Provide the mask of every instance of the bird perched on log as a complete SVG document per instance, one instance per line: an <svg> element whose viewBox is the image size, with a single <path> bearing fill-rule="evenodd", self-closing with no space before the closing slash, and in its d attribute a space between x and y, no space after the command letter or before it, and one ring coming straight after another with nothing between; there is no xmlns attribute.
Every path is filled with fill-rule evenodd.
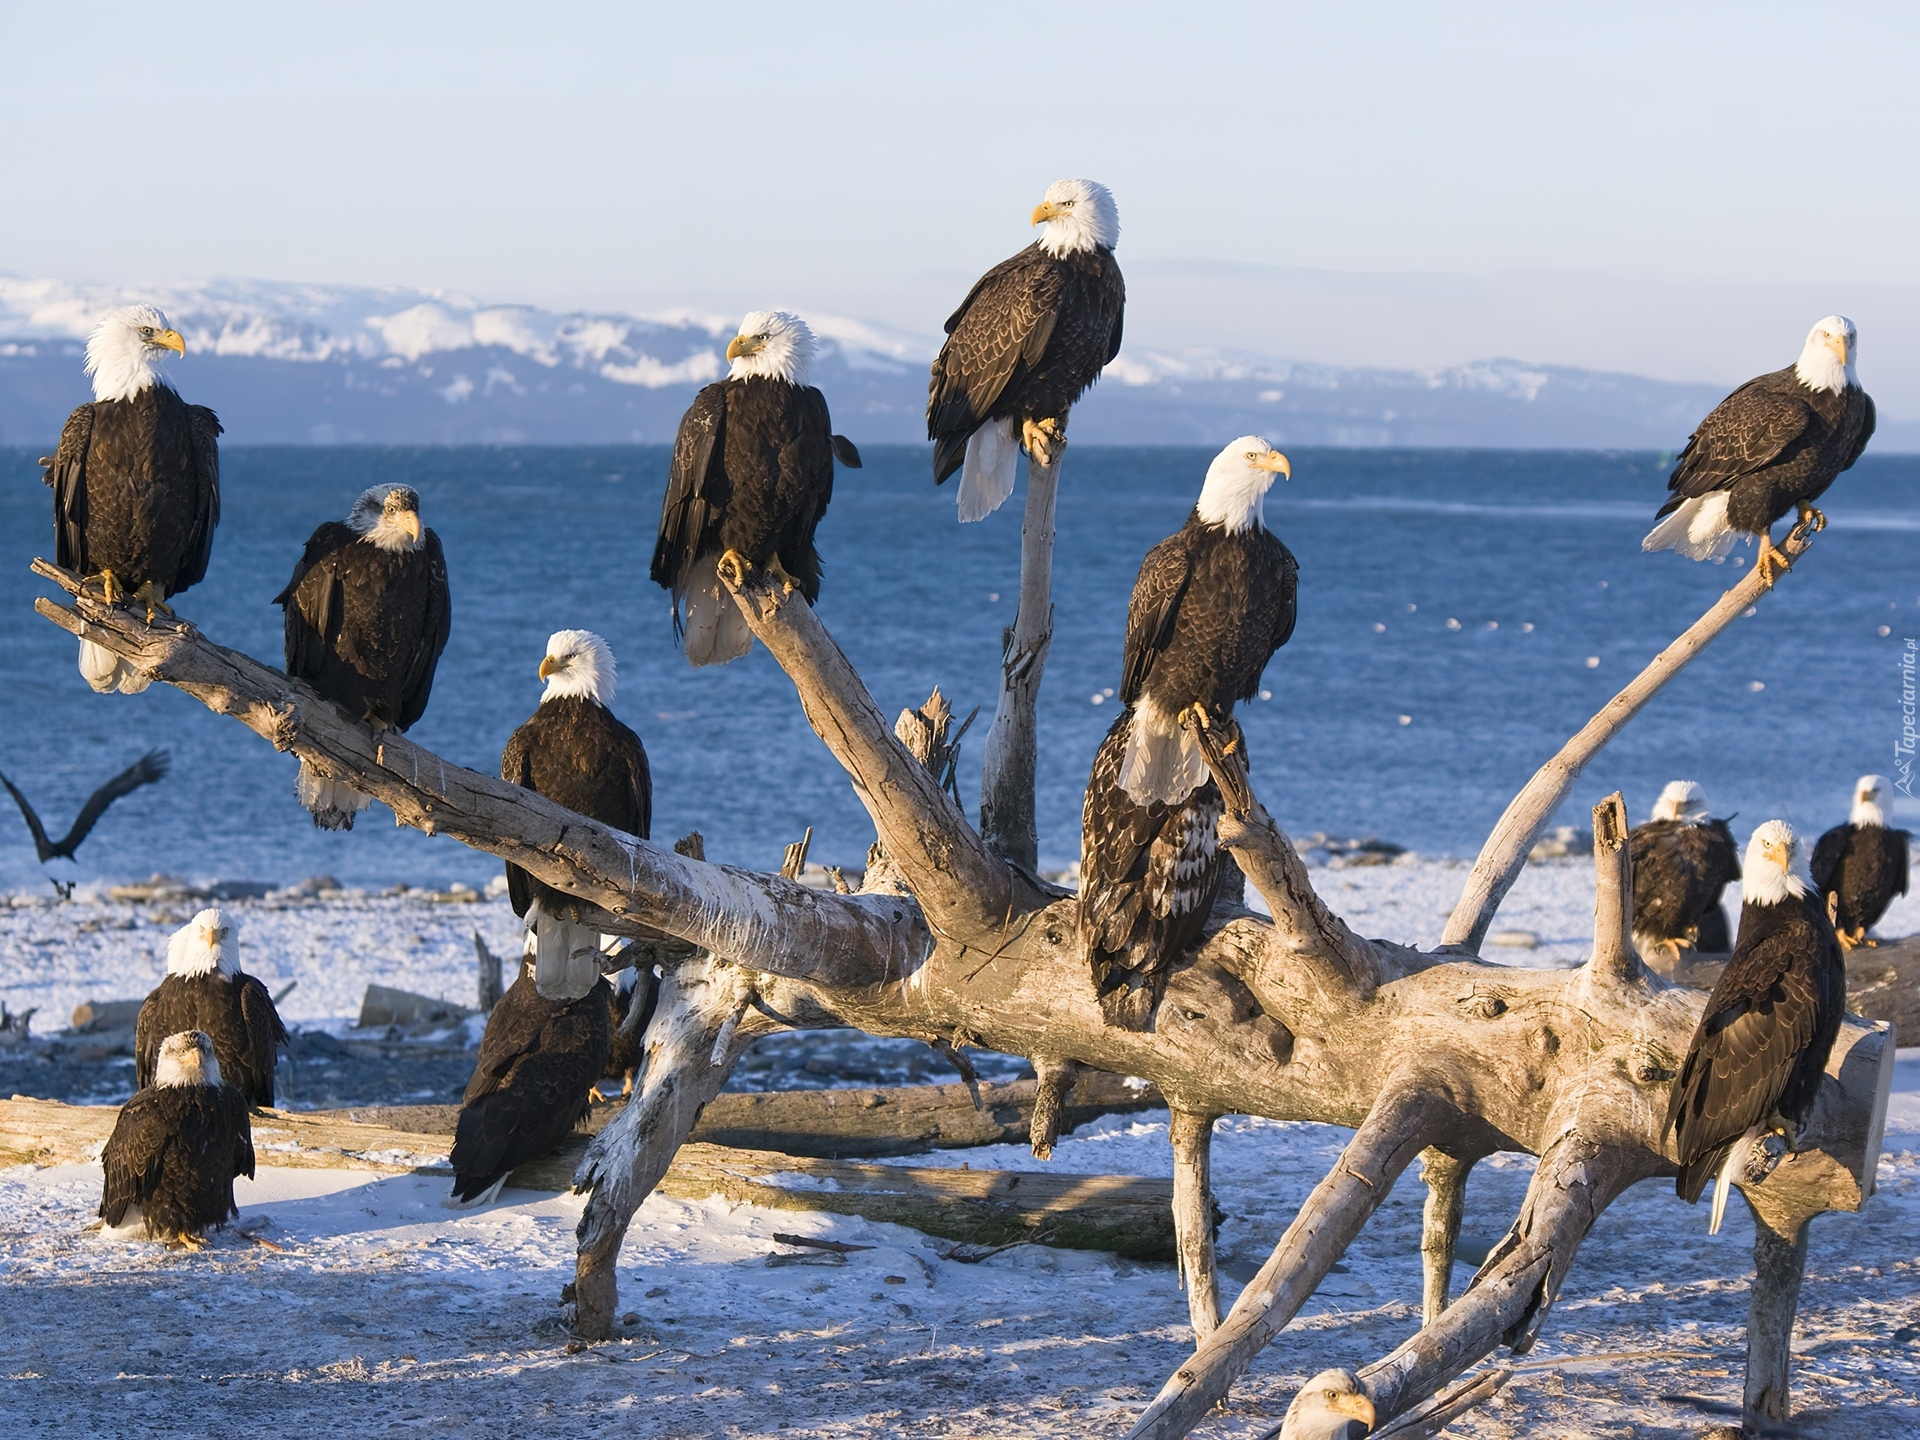
<svg viewBox="0 0 1920 1440"><path fill-rule="evenodd" d="M1219 851L1217 825L1223 810L1221 792L1211 777L1179 802L1137 802L1122 788L1119 778L1134 718L1125 710L1115 720L1096 753L1084 800L1079 930L1107 1022L1140 1032L1148 1027L1174 963L1199 938L1219 890L1224 862Z"/></svg>
<svg viewBox="0 0 1920 1440"><path fill-rule="evenodd" d="M1316 1374L1290 1403L1276 1440L1354 1440L1371 1432L1376 1416L1375 1408L1355 1375L1350 1371L1335 1369Z"/></svg>
<svg viewBox="0 0 1920 1440"><path fill-rule="evenodd" d="M561 630L551 636L538 672L546 687L534 714L511 734L502 755L501 778L534 791L579 814L641 839L650 837L652 792L647 755L638 735L614 716L610 708L616 685L615 659L603 638L584 630ZM579 901L508 862L506 874L510 903L536 937L537 961L543 977L559 976L574 949L598 950L599 934L578 922Z"/></svg>
<svg viewBox="0 0 1920 1440"><path fill-rule="evenodd" d="M284 608L285 671L378 732L409 729L425 712L438 662L450 634L450 593L443 550L437 533L422 526L418 493L406 485L382 483L361 493L344 522L325 522L311 536L286 588L272 602ZM296 792L320 829L351 829L355 815L369 805L372 798L320 772L302 758Z"/></svg>
<svg viewBox="0 0 1920 1440"><path fill-rule="evenodd" d="M1064 445L1069 409L1117 355L1122 343L1125 285L1113 253L1120 235L1117 208L1109 189L1088 179L1063 179L1051 184L1031 220L1046 227L1036 242L986 272L945 324L946 340L932 366L927 415L937 485L961 469L957 506L961 523L981 520L1006 501L1014 486L1018 452L1023 446L1037 464L1050 465Z"/></svg>
<svg viewBox="0 0 1920 1440"><path fill-rule="evenodd" d="M1844 950L1876 944L1866 934L1882 918L1895 896L1908 893L1911 832L1887 827L1881 802L1889 783L1883 776L1866 775L1857 780L1849 821L1824 833L1815 844L1810 867L1811 876L1823 899L1831 905L1837 936Z"/></svg>
<svg viewBox="0 0 1920 1440"><path fill-rule="evenodd" d="M1229 729L1233 705L1256 695L1267 660L1290 638L1295 624L1298 565L1290 551L1265 526L1263 500L1276 475L1290 476L1289 460L1260 437L1243 436L1213 459L1195 508L1180 531L1152 548L1142 562L1129 603L1121 698L1132 714L1118 784L1138 804L1180 804L1210 778L1197 729Z"/></svg>
<svg viewBox="0 0 1920 1440"><path fill-rule="evenodd" d="M137 1226L150 1238L166 1241L170 1246L202 1247L206 1230L221 1227L238 1213L232 1187L236 1177L254 1177L255 1163L247 1105L239 1091L223 1081L213 1042L202 1032L188 1031L168 1036L159 1046L151 1085L138 1091L122 1108L100 1157L105 1177L98 1215L107 1229L131 1234Z"/></svg>
<svg viewBox="0 0 1920 1440"><path fill-rule="evenodd" d="M607 1072L611 1053L612 999L594 951L574 952L556 975L541 981L530 956L523 961L520 974L490 1012L473 1076L465 1090L450 1160L456 1176L452 1199L459 1204L486 1203L496 1196L512 1169L552 1152L590 1111L590 1091Z"/></svg>
<svg viewBox="0 0 1920 1440"><path fill-rule="evenodd" d="M200 911L169 939L166 974L140 1007L135 1030L136 1084L143 1087L156 1083L161 1049L166 1038L190 1030L209 1036L227 1084L237 1089L249 1104L271 1109L274 1102L274 1074L277 1048L290 1042L266 985L239 968L238 920L216 908Z"/></svg>
<svg viewBox="0 0 1920 1440"><path fill-rule="evenodd" d="M1721 897L1724 886L1740 877L1738 850L1726 820L1710 818L1700 785L1690 781L1674 781L1664 787L1648 822L1632 829L1628 840L1633 869L1633 942L1642 955L1664 954L1670 966L1688 945L1703 953L1724 954L1731 949Z"/></svg>
<svg viewBox="0 0 1920 1440"><path fill-rule="evenodd" d="M77 407L67 419L55 455L42 460L45 482L53 488L57 564L99 585L106 603L138 602L150 622L156 612L171 613L166 601L204 578L220 513L218 438L223 430L212 409L184 402L159 370L168 353L185 354L185 340L153 306L137 305L114 310L100 320L87 341L85 369L92 378L94 401ZM95 692L139 693L151 682L132 663L82 638L79 663L82 675Z"/></svg>
<svg viewBox="0 0 1920 1440"><path fill-rule="evenodd" d="M1759 825L1750 839L1743 870L1743 905L1736 946L1706 1005L1671 1093L1665 1130L1674 1133L1678 1195L1693 1204L1711 1179L1716 1183L1709 1233L1718 1234L1732 1178L1753 1163L1751 1142L1778 1131L1791 1150L1816 1094L1845 1009L1845 964L1821 899L1795 869L1798 842L1789 826L1778 820Z"/></svg>
<svg viewBox="0 0 1920 1440"><path fill-rule="evenodd" d="M48 839L41 819L22 792L1 772L0 780L17 805L31 833L39 863L44 867L61 860L73 863L75 852L107 809L116 800L165 777L171 762L167 750L154 749L93 791L65 835L56 842ZM50 874L48 878L63 899L70 897L78 874L62 877Z"/></svg>
<svg viewBox="0 0 1920 1440"><path fill-rule="evenodd" d="M679 424L650 575L673 596L675 626L691 665L725 664L751 649L753 634L717 575L723 560L742 578L747 567L770 568L789 591L798 588L810 604L818 601L822 565L814 544L815 531L831 499L835 460L854 469L862 466L857 448L833 432L827 403L820 391L804 382L817 346L805 321L784 311L748 313L726 352L731 367L726 379L701 389Z"/></svg>
<svg viewBox="0 0 1920 1440"><path fill-rule="evenodd" d="M1770 526L1794 509L1801 523L1824 529L1825 518L1813 505L1839 474L1854 465L1874 432L1876 410L1855 376L1856 328L1849 319L1834 314L1815 324L1795 365L1752 379L1724 399L1701 423L1682 450L1669 481L1670 498L1658 512L1661 522L1643 539L1643 551L1673 549L1693 560L1723 560L1741 533L1758 540L1758 562L1770 585L1790 564L1770 540Z"/></svg>

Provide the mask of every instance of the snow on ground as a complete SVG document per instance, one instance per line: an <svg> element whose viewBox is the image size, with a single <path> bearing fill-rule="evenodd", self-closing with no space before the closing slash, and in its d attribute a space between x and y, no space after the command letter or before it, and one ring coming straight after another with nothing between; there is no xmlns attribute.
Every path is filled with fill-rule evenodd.
<svg viewBox="0 0 1920 1440"><path fill-rule="evenodd" d="M623 1253L621 1339L569 1354L559 1291L570 1279L580 1197L511 1192L477 1213L444 1210L445 1178L269 1168L240 1190L244 1223L265 1218L270 1250L229 1231L199 1256L83 1232L100 1194L98 1166L0 1170L0 1407L13 1433L224 1435L264 1426L288 1435L414 1431L447 1436L1117 1436L1192 1347L1174 1267L1024 1246L973 1266L941 1258L945 1243L862 1219L650 1198ZM1586 1244L1539 1345L1506 1395L1453 1428L1458 1436L1673 1436L1694 1435L1740 1395L1752 1223L1737 1205L1719 1239L1661 1183L1647 1183L1615 1203ZM1810 1437L1920 1434L1920 1050L1903 1051L1877 1193L1864 1212L1816 1222L1797 1338L1795 1432ZM472 931L511 954L516 927L504 904L434 905L412 896L240 902L245 963L276 986L299 980L285 1007L296 1022L343 1024L370 980L463 1000L472 987ZM1200 1436L1248 1440L1271 1429L1307 1373L1379 1358L1418 1327L1420 1186L1409 1175L1279 1343L1265 1351ZM172 919L122 905L85 904L0 910L0 998L61 1016L77 1001L137 994L157 978ZM1214 1152L1228 1298L1259 1264L1348 1137L1341 1129L1240 1118L1222 1120ZM1314 871L1324 895L1363 932L1431 943L1466 867L1419 860ZM1591 910L1590 870L1558 863L1530 867L1501 913L1500 928L1535 931L1540 948L1502 952L1535 965L1580 959ZM1053 1168L1167 1176L1165 1113L1110 1118L1060 1142ZM1497 1155L1476 1169L1469 1191L1458 1284L1512 1218L1532 1169L1530 1158ZM877 1246L835 1263L767 1267L776 1230ZM1023 1147L992 1147L900 1163L1033 1169ZM1890 934L1920 928L1905 911L1888 918Z"/></svg>

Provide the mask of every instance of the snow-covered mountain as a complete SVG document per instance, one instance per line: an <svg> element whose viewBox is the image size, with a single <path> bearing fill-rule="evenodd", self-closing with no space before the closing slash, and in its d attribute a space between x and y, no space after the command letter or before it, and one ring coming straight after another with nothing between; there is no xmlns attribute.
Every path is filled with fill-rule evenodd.
<svg viewBox="0 0 1920 1440"><path fill-rule="evenodd" d="M67 412L89 393L80 367L83 339L100 312L137 299L159 304L188 339L189 354L170 368L184 394L219 411L231 443L666 443L694 390L724 373L724 347L739 317L677 311L644 316L592 313L558 314L528 306L490 304L453 292L232 281L122 289L0 277L0 444L49 446ZM1222 351L1128 349L1074 412L1073 437L1087 443L1214 443L1247 432L1291 445L1675 448L1723 390L1500 359L1429 371L1339 368ZM830 314L809 313L822 345L814 376L832 404L837 426L861 443L921 442L927 367L940 338Z"/></svg>

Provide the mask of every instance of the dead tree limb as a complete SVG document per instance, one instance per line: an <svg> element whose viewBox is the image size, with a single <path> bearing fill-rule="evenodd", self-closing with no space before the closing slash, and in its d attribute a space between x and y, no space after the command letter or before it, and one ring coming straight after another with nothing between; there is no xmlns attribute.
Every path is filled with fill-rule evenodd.
<svg viewBox="0 0 1920 1440"><path fill-rule="evenodd" d="M1463 1210L1465 1187L1474 1159L1457 1157L1439 1149L1428 1149L1422 1156L1422 1179L1429 1191L1423 1208L1422 1256L1423 1262L1423 1324L1432 1325L1447 1308Z"/></svg>
<svg viewBox="0 0 1920 1440"><path fill-rule="evenodd" d="M1187 1292L1190 1317L1197 1342L1206 1340L1220 1325L1219 1297L1211 1175L1211 1141L1216 1117L1172 1109L1169 1133L1174 1156L1173 1215L1180 1275Z"/></svg>
<svg viewBox="0 0 1920 1440"><path fill-rule="evenodd" d="M1036 702L1052 637L1051 566L1061 452L1056 449L1051 465L1029 464L1022 534L1020 591L1014 624L1004 632L1001 691L984 749L980 814L982 836L990 849L1032 872L1038 865L1035 785L1037 758Z"/></svg>
<svg viewBox="0 0 1920 1440"><path fill-rule="evenodd" d="M1478 952L1499 905L1525 865L1529 853L1562 800L1594 757L1669 681L1771 588L1759 566L1755 566L1690 628L1668 646L1573 737L1532 778L1508 806L1487 839L1443 933L1441 947ZM1779 548L1792 561L1811 547L1811 536L1803 526L1796 526Z"/></svg>

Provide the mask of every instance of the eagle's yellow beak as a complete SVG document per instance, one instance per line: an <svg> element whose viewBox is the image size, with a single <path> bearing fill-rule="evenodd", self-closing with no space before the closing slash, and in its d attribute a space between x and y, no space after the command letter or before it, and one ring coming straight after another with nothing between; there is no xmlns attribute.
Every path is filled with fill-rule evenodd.
<svg viewBox="0 0 1920 1440"><path fill-rule="evenodd" d="M544 681L563 667L564 662L553 656L545 656L542 661L539 668L539 678Z"/></svg>
<svg viewBox="0 0 1920 1440"><path fill-rule="evenodd" d="M1375 1408L1369 1398L1363 1394L1342 1394L1329 1404L1336 1413L1344 1414L1361 1421L1371 1430L1375 1422L1376 1416Z"/></svg>
<svg viewBox="0 0 1920 1440"><path fill-rule="evenodd" d="M752 356L764 347L764 341L756 337L737 335L729 344L725 355L729 362L743 356Z"/></svg>
<svg viewBox="0 0 1920 1440"><path fill-rule="evenodd" d="M1290 479L1291 472L1289 459L1276 449L1257 459L1254 463L1256 467L1280 474L1283 478Z"/></svg>
<svg viewBox="0 0 1920 1440"><path fill-rule="evenodd" d="M1055 206L1050 202L1043 202L1033 210L1031 218L1031 224L1038 225L1049 221L1055 217L1057 213Z"/></svg>
<svg viewBox="0 0 1920 1440"><path fill-rule="evenodd" d="M186 354L186 345L183 337L175 330L169 329L154 336L151 343L158 346L170 349L182 355Z"/></svg>
<svg viewBox="0 0 1920 1440"><path fill-rule="evenodd" d="M1827 346L1838 358L1843 365L1848 364L1849 350L1847 337L1843 335L1830 335L1826 337Z"/></svg>
<svg viewBox="0 0 1920 1440"><path fill-rule="evenodd" d="M406 530L413 541L418 542L421 537L421 523L416 511L402 511L398 517L398 521Z"/></svg>

